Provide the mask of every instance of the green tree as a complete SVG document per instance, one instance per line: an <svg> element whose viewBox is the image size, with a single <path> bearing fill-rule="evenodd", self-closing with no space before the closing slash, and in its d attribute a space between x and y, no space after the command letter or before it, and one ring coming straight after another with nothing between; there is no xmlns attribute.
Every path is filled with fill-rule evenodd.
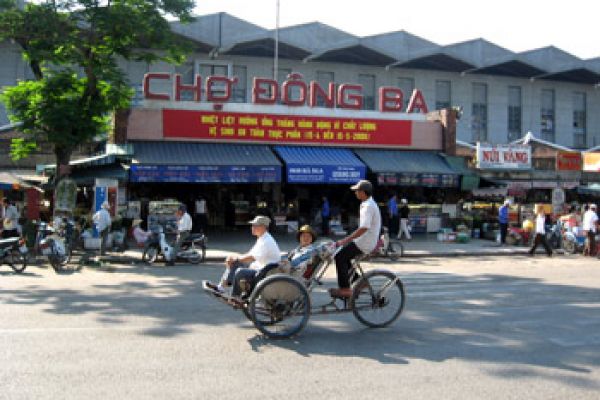
<svg viewBox="0 0 600 400"><path fill-rule="evenodd" d="M132 94L124 75L117 65L119 59L149 62L160 60L179 63L189 48L188 43L172 32L166 18L172 16L185 23L191 20L191 11L194 6L193 0L46 0L19 8L14 0L0 0L0 41L10 40L19 46L35 77L32 81L19 82L16 86L4 88L1 98L8 110L12 121L23 123L19 128L25 134L25 138L12 141L11 156L17 159L28 155L41 139L53 144L58 166L68 164L74 148L108 131L111 112L127 107Z"/></svg>

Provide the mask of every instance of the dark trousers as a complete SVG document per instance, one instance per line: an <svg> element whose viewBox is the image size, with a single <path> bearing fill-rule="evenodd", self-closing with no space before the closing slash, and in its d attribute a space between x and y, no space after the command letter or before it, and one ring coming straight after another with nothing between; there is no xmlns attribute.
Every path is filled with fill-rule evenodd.
<svg viewBox="0 0 600 400"><path fill-rule="evenodd" d="M399 228L399 219L398 215L394 215L389 218L388 225L388 233L390 237L395 236L397 236Z"/></svg>
<svg viewBox="0 0 600 400"><path fill-rule="evenodd" d="M278 267L278 264L268 264L260 270L256 270L249 268L248 269L246 264L240 262L236 262L231 267L226 269L220 281L224 282L228 285L232 286L232 296L240 296L242 293L242 288L240 284L242 280L246 280L250 292L259 281L265 278L268 272Z"/></svg>
<svg viewBox="0 0 600 400"><path fill-rule="evenodd" d="M335 256L335 261L337 273L337 277L338 283L339 288L350 288L349 276L349 272L351 268L351 261L357 256L364 253L356 246L354 242L350 242L341 249Z"/></svg>
<svg viewBox="0 0 600 400"><path fill-rule="evenodd" d="M322 235L325 236L329 235L329 225L330 217L328 216L322 216L322 227L321 225L322 231Z"/></svg>
<svg viewBox="0 0 600 400"><path fill-rule="evenodd" d="M536 233L534 239L533 246L529 249L529 254L533 255L537 247L541 242L545 249L547 254L550 255L552 254L552 250L548 243L546 239L546 234Z"/></svg>
<svg viewBox="0 0 600 400"><path fill-rule="evenodd" d="M192 232L205 233L207 228L208 222L207 214L195 214L194 222Z"/></svg>
<svg viewBox="0 0 600 400"><path fill-rule="evenodd" d="M587 240L586 241L584 249L584 255L588 255L591 256L595 255L596 251L596 247L595 238L596 233L592 231L586 231Z"/></svg>
<svg viewBox="0 0 600 400"><path fill-rule="evenodd" d="M502 244L505 244L506 242L507 233L508 229L508 224L506 223L500 223L500 240Z"/></svg>

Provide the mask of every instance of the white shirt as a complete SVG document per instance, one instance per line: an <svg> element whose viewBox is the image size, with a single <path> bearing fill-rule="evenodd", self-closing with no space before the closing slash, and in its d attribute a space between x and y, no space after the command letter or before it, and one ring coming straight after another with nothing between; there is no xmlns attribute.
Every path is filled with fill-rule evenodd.
<svg viewBox="0 0 600 400"><path fill-rule="evenodd" d="M198 214L206 214L206 201L203 199L199 200L198 199L195 203L195 213Z"/></svg>
<svg viewBox="0 0 600 400"><path fill-rule="evenodd" d="M179 219L177 223L178 227L178 232L188 231L188 232L192 230L192 220L190 216L186 211Z"/></svg>
<svg viewBox="0 0 600 400"><path fill-rule="evenodd" d="M354 242L359 249L366 255L375 249L380 234L381 226L381 217L379 209L372 196L361 203L359 213L359 228L367 228L367 231L362 235L354 240Z"/></svg>
<svg viewBox="0 0 600 400"><path fill-rule="evenodd" d="M594 211L590 209L584 213L582 224L582 229L585 231L589 231L596 232L596 222L598 221L598 217L595 211Z"/></svg>
<svg viewBox="0 0 600 400"><path fill-rule="evenodd" d="M94 214L93 219L93 220L96 225L97 230L100 232L104 231L106 228L110 228L111 224L111 218L109 213L106 209L102 208Z"/></svg>
<svg viewBox="0 0 600 400"><path fill-rule="evenodd" d="M17 229L17 222L19 217L19 213L17 209L14 205L10 204L5 208L4 217L4 223L3 228L6 230L12 230Z"/></svg>
<svg viewBox="0 0 600 400"><path fill-rule="evenodd" d="M253 257L255 261L250 264L249 268L256 270L258 270L269 264L281 262L281 252L274 238L267 231L264 234L257 238L257 241L248 254Z"/></svg>
<svg viewBox="0 0 600 400"><path fill-rule="evenodd" d="M545 219L546 221L545 215L541 214L538 214L536 218L535 231L535 233L544 234L545 234Z"/></svg>

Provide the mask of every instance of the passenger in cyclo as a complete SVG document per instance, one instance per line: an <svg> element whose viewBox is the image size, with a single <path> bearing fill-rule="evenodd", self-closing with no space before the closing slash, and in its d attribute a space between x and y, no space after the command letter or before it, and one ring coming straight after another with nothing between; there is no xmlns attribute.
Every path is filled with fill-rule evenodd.
<svg viewBox="0 0 600 400"><path fill-rule="evenodd" d="M227 287L232 287L231 295L235 297L240 297L242 290L240 283L243 279L247 282L254 282L255 278L258 274L265 273L264 269L279 265L278 264L281 260L281 252L275 240L268 231L270 220L267 216L258 215L250 222L252 233L257 239L253 247L246 254L228 256L225 262L226 268L218 285L210 282L206 282L206 286L215 291L223 293Z"/></svg>
<svg viewBox="0 0 600 400"><path fill-rule="evenodd" d="M361 202L359 210L359 225L356 230L346 237L336 242L336 246L342 246L335 256L338 284L339 288L330 289L330 293L332 297L347 298L351 297L353 292L350 285L349 273L352 267L352 260L358 256L371 253L377 246L379 240L381 228L381 217L379 209L372 196L373 188L371 183L366 180L361 180L350 188Z"/></svg>
<svg viewBox="0 0 600 400"><path fill-rule="evenodd" d="M291 267L300 272L302 277L307 280L310 279L313 273L314 269L320 261L319 252L315 242L317 238L317 235L310 225L303 225L297 232L297 239L299 243L297 247L290 251L285 259L290 263Z"/></svg>

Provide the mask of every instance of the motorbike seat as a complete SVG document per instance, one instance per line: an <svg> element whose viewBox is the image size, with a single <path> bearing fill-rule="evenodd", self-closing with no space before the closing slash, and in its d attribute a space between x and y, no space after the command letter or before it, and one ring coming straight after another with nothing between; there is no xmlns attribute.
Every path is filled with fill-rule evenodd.
<svg viewBox="0 0 600 400"><path fill-rule="evenodd" d="M193 241L201 239L204 237L204 234L200 233L193 233L189 235L186 241Z"/></svg>
<svg viewBox="0 0 600 400"><path fill-rule="evenodd" d="M5 248L14 246L17 242L18 244L19 238L17 237L11 237L13 238L0 239L0 248L4 249Z"/></svg>

